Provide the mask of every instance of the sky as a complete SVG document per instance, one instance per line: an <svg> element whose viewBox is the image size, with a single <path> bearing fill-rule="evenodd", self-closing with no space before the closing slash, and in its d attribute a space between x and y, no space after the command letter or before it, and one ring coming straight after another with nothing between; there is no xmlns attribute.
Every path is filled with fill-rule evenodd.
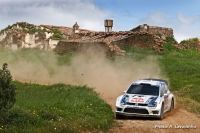
<svg viewBox="0 0 200 133"><path fill-rule="evenodd" d="M171 28L173 29L175 39L179 42L183 40L196 37L200 38L200 9L199 11L200 4L200 0L0 0L0 29L4 29L9 25L11 25L17 22L26 22L37 25L43 24L60 26L64 26L71 27L77 22L81 29L87 29L97 31L105 31L104 24L104 19L112 19L114 22L113 27L113 31L127 31L140 25L147 24L151 26L155 26Z"/></svg>

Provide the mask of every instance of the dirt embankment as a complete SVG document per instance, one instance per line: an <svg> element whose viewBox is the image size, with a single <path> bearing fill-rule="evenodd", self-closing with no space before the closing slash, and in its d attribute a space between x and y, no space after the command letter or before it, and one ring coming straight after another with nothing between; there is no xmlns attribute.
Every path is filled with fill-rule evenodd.
<svg viewBox="0 0 200 133"><path fill-rule="evenodd" d="M55 55L50 55L42 57L41 61L45 60L46 64L39 61L35 62L27 61L23 59L17 58L17 60L12 60L8 62L10 70L12 74L14 79L21 81L29 81L41 83L45 84L62 83L70 84L75 85L87 85L94 88L95 91L99 92L103 99L112 106L114 112L115 106L115 101L118 96L129 86L131 82L137 79L147 78L151 77L156 78L162 78L167 79L162 73L158 65L156 57L148 57L145 59L138 61L131 59L125 58L121 59L117 59L112 63L106 59L105 52L100 50L96 51L92 48L85 48L86 51L81 54L73 58L70 66L57 66ZM176 132L199 133L200 131L200 119L194 115L184 110L180 106L176 106L176 109L171 113L166 114L166 117L161 121L152 119L136 118L129 118L122 120L117 120L120 126L114 128L107 131L110 133L146 133L154 132L157 133L178 133ZM187 125L190 126L196 126L196 129L174 128ZM6 61L7 56L1 59L1 63L2 62ZM173 127L169 129L170 125ZM88 54L86 56L85 52ZM11 58L10 56L7 58Z"/></svg>

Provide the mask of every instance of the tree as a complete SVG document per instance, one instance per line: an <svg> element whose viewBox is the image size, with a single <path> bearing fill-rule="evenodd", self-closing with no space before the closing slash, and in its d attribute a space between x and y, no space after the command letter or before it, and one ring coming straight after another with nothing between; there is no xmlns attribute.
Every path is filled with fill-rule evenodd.
<svg viewBox="0 0 200 133"><path fill-rule="evenodd" d="M7 68L8 64L6 63L4 63L2 67L2 71L0 68L0 114L8 113L7 112L11 107L12 109L12 107L16 101L15 94L16 96L16 91L15 93L16 88L12 83L12 77L9 70ZM1 115L0 117L2 117Z"/></svg>

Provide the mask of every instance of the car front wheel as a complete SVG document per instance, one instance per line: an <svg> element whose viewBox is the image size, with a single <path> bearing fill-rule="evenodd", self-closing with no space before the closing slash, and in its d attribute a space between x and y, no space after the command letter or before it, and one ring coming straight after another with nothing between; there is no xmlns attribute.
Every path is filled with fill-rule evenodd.
<svg viewBox="0 0 200 133"><path fill-rule="evenodd" d="M123 119L125 117L123 115L117 114L116 115L116 119Z"/></svg>
<svg viewBox="0 0 200 133"><path fill-rule="evenodd" d="M164 116L164 106L163 103L160 111L160 114L158 118L160 120L162 120Z"/></svg>

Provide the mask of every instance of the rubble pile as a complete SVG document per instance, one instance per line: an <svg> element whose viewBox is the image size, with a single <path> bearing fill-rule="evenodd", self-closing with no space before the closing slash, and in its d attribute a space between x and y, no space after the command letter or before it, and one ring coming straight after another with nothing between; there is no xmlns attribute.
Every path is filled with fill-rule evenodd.
<svg viewBox="0 0 200 133"><path fill-rule="evenodd" d="M195 49L199 51L200 51L200 42L192 42L194 43L184 44L175 44L175 47L181 50L186 49Z"/></svg>

